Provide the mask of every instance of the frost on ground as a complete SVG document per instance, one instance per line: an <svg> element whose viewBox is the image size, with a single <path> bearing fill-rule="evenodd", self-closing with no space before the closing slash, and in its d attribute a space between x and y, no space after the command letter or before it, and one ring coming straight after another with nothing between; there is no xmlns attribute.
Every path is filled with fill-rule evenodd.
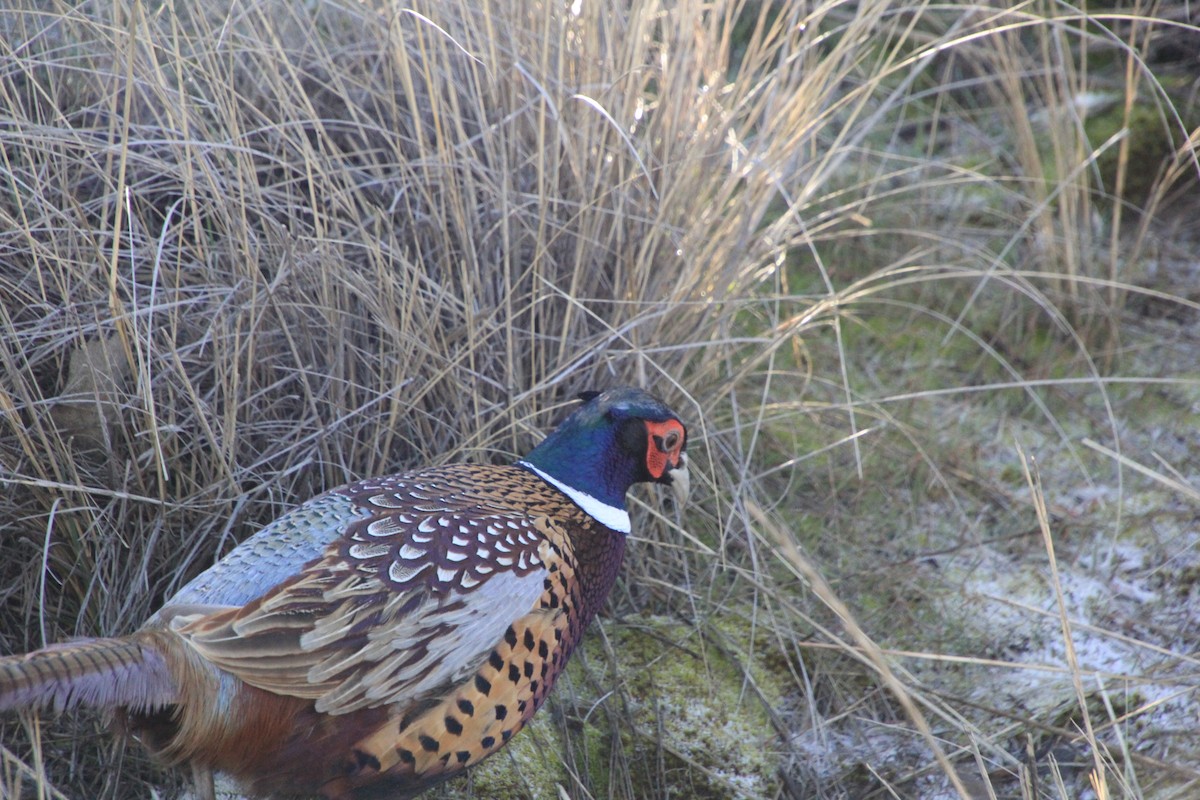
<svg viewBox="0 0 1200 800"><path fill-rule="evenodd" d="M971 797L1187 797L1200 796L1200 498L1200 355L1194 321L1132 320L1122 342L1137 356L1121 363L1119 380L1059 388L1042 397L1046 405L938 395L913 412L941 478L914 489L890 474L877 481L869 501L842 514L857 519L837 531L838 546L868 553L869 564L852 563L850 573L885 577L868 581L839 577L834 567L823 567L870 636L888 652ZM894 703L885 711L826 705L797 696L789 768L792 781L831 798L873 793L926 798L959 796L908 718ZM1050 542L1041 530L1026 464L1046 504ZM1090 780L1099 763L1107 785L1099 795ZM1089 727L1100 747L1089 747ZM881 680L870 687L887 696Z"/></svg>

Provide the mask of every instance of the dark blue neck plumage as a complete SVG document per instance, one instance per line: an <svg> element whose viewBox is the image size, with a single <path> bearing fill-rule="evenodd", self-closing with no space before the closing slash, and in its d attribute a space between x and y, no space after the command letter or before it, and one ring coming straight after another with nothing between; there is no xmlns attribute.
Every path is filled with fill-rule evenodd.
<svg viewBox="0 0 1200 800"><path fill-rule="evenodd" d="M620 509L625 509L625 494L635 481L638 465L636 459L620 447L612 427L601 422L592 425L570 424L576 420L569 420L535 448L522 460L572 488L590 495L605 504Z"/></svg>

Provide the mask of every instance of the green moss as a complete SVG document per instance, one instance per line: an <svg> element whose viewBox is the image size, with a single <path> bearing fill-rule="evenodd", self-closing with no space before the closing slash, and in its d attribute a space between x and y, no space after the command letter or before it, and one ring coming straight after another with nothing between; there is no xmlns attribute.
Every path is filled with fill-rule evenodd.
<svg viewBox="0 0 1200 800"><path fill-rule="evenodd" d="M1085 129L1092 146L1098 147L1123 130L1127 136L1127 163L1123 188L1124 199L1140 205L1147 200L1166 163L1172 158L1178 144L1178 135L1169 128L1162 112L1152 102L1139 101L1130 108L1127 117L1123 103L1115 103L1102 112L1088 116ZM1121 147L1112 145L1100 155L1097 164L1105 189L1110 192L1116 189Z"/></svg>
<svg viewBox="0 0 1200 800"><path fill-rule="evenodd" d="M696 628L662 617L640 619L637 625L610 626L606 637L590 636L583 655L571 668L577 683L590 684L602 695L591 704L586 726L595 732L586 738L590 780L601 793L616 780L632 787L632 797L667 796L699 798L759 797L773 795L779 764L779 745L764 704L777 705L784 694L775 677L751 659L734 637L716 629L703 636Z"/></svg>

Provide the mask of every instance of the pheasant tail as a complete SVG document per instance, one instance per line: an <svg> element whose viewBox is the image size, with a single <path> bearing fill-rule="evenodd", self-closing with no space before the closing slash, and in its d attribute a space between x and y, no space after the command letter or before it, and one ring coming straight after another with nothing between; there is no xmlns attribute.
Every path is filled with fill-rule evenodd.
<svg viewBox="0 0 1200 800"><path fill-rule="evenodd" d="M52 706L59 711L79 705L108 709L122 707L137 711L149 711L175 702L175 691L166 662L159 652L133 638L100 638L52 645L29 654L0 658L0 711Z"/></svg>

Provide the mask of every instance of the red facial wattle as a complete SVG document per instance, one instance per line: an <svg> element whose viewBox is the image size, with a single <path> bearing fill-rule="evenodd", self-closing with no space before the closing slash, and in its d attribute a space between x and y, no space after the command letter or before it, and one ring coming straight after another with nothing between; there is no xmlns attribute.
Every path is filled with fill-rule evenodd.
<svg viewBox="0 0 1200 800"><path fill-rule="evenodd" d="M666 472L679 466L683 449L686 443L686 433L681 423L676 420L667 420L663 422L657 422L644 420L647 432L647 447L646 464L648 472L656 480L661 479Z"/></svg>

